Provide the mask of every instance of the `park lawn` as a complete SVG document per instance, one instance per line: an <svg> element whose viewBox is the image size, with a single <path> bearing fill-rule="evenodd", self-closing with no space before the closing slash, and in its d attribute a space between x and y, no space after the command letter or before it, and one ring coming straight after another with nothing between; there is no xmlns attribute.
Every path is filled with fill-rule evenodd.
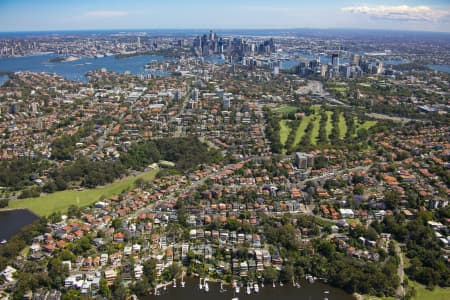
<svg viewBox="0 0 450 300"><path fill-rule="evenodd" d="M294 147L298 145L300 142L305 133L305 131L307 127L313 116L311 115L307 116L304 116L301 121L299 126L297 129L295 137L293 144Z"/></svg>
<svg viewBox="0 0 450 300"><path fill-rule="evenodd" d="M326 126L325 131L326 129L326 135L328 140L333 128L332 119L333 112L331 111L326 111L327 117L328 117L327 119Z"/></svg>
<svg viewBox="0 0 450 300"><path fill-rule="evenodd" d="M83 207L88 206L99 200L102 197L111 197L119 194L123 191L134 187L134 183L136 179L141 178L147 181L153 180L159 170L157 169L135 176L131 176L117 181L111 184L105 186L92 189L78 190L68 190L45 195L41 197L12 200L9 203L9 208L26 208L40 216L47 216L55 212L65 213L70 205L76 205L79 207Z"/></svg>
<svg viewBox="0 0 450 300"><path fill-rule="evenodd" d="M344 139L345 136L347 131L347 126L345 120L345 118L342 112L339 115L339 120L338 124L339 128L339 137L341 140Z"/></svg>
<svg viewBox="0 0 450 300"><path fill-rule="evenodd" d="M417 282L410 280L408 284L408 285L413 286L415 287L416 291L416 296L412 299L417 300L446 300L450 299L450 288L435 287L432 291L427 289L426 288L426 287L422 285Z"/></svg>
<svg viewBox="0 0 450 300"><path fill-rule="evenodd" d="M284 146L290 133L292 129L288 126L288 123L291 121L289 120L281 120L280 123L280 141L283 146Z"/></svg>
<svg viewBox="0 0 450 300"><path fill-rule="evenodd" d="M293 106L288 105L286 106L281 106L273 110L276 113L287 113L296 112L298 108L299 107Z"/></svg>
<svg viewBox="0 0 450 300"><path fill-rule="evenodd" d="M317 144L317 140L319 133L321 117L320 114L316 114L314 120L314 125L311 132L311 137L310 141L312 145L316 145Z"/></svg>

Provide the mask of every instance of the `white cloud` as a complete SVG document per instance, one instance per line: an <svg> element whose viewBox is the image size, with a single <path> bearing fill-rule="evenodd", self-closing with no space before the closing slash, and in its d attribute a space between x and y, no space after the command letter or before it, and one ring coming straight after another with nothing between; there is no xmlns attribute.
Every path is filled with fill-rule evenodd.
<svg viewBox="0 0 450 300"><path fill-rule="evenodd" d="M345 7L341 9L342 11L357 14L362 14L367 15L371 17L390 20L403 21L436 21L450 16L450 10L444 10L434 9L430 7L426 6L410 6L406 5L392 6L382 6L357 6Z"/></svg>
<svg viewBox="0 0 450 300"><path fill-rule="evenodd" d="M85 16L90 17L98 17L103 18L116 17L120 17L127 16L129 13L126 11L121 11L105 10L101 10L99 11L90 11L86 13L85 12Z"/></svg>

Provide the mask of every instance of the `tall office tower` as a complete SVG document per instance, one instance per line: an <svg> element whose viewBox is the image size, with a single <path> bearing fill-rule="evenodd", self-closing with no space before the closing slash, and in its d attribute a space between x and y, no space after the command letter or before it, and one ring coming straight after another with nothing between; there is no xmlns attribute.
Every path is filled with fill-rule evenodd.
<svg viewBox="0 0 450 300"><path fill-rule="evenodd" d="M377 61L376 66L377 70L377 74L382 74L384 70L383 65L381 61Z"/></svg>
<svg viewBox="0 0 450 300"><path fill-rule="evenodd" d="M339 72L339 55L338 53L334 53L333 55L332 53L332 63L333 69L335 74L338 74Z"/></svg>
<svg viewBox="0 0 450 300"><path fill-rule="evenodd" d="M324 79L326 77L328 69L328 65L324 64L322 64L321 67L321 75Z"/></svg>
<svg viewBox="0 0 450 300"><path fill-rule="evenodd" d="M353 64L358 66L359 65L361 60L361 56L357 54L354 54L353 57Z"/></svg>
<svg viewBox="0 0 450 300"><path fill-rule="evenodd" d="M181 91L178 89L176 89L174 95L174 100L175 102L179 102L181 99Z"/></svg>
<svg viewBox="0 0 450 300"><path fill-rule="evenodd" d="M211 29L209 35L209 40L212 40L210 41L215 40L215 34Z"/></svg>
<svg viewBox="0 0 450 300"><path fill-rule="evenodd" d="M141 46L141 44L140 37L137 37L137 48L140 48Z"/></svg>
<svg viewBox="0 0 450 300"><path fill-rule="evenodd" d="M338 53L334 53L333 55L332 53L332 63L333 67L338 67L339 65L339 55Z"/></svg>
<svg viewBox="0 0 450 300"><path fill-rule="evenodd" d="M231 106L231 101L230 97L226 96L223 96L223 108L224 110L228 110Z"/></svg>
<svg viewBox="0 0 450 300"><path fill-rule="evenodd" d="M192 92L192 100L196 102L198 101L199 97L199 91L196 87Z"/></svg>

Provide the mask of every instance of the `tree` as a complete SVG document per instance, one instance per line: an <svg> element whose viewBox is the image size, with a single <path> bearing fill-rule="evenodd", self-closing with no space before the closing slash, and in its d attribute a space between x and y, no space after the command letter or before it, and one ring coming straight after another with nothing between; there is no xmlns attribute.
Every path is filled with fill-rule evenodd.
<svg viewBox="0 0 450 300"><path fill-rule="evenodd" d="M271 283L278 280L278 273L276 269L274 267L270 266L271 267L266 267L263 272L263 277L265 282Z"/></svg>
<svg viewBox="0 0 450 300"><path fill-rule="evenodd" d="M99 294L109 299L111 298L111 291L109 287L106 279L105 278L101 278L100 280L99 287Z"/></svg>
<svg viewBox="0 0 450 300"><path fill-rule="evenodd" d="M156 278L157 278L156 267L156 261L152 259L148 260L143 263L143 272L149 283L153 283Z"/></svg>
<svg viewBox="0 0 450 300"><path fill-rule="evenodd" d="M354 189L353 192L356 195L363 195L364 193L364 186L361 184L357 184Z"/></svg>
<svg viewBox="0 0 450 300"><path fill-rule="evenodd" d="M9 200L7 199L0 199L0 208L3 208L8 206L9 202Z"/></svg>
<svg viewBox="0 0 450 300"><path fill-rule="evenodd" d="M119 279L117 279L112 286L112 298L116 300L126 300L127 298L127 290L123 284L121 283Z"/></svg>
<svg viewBox="0 0 450 300"><path fill-rule="evenodd" d="M62 299L65 300L82 300L81 295L79 291L75 289L71 289L65 294L64 294Z"/></svg>
<svg viewBox="0 0 450 300"><path fill-rule="evenodd" d="M291 281L293 279L294 275L294 269L292 265L290 264L286 264L288 265L283 265L283 266L280 273L280 281L285 282Z"/></svg>
<svg viewBox="0 0 450 300"><path fill-rule="evenodd" d="M140 297L142 296L143 297L148 295L151 287L148 280L144 275L142 278L133 285L130 286L130 290L135 294Z"/></svg>
<svg viewBox="0 0 450 300"><path fill-rule="evenodd" d="M383 201L386 205L388 209L394 209L398 208L398 207L400 200L399 194L393 191L386 191L384 194L384 199Z"/></svg>
<svg viewBox="0 0 450 300"><path fill-rule="evenodd" d="M78 206L74 205L70 205L68 208L68 212L67 213L69 217L75 217L79 218L81 216L81 212Z"/></svg>

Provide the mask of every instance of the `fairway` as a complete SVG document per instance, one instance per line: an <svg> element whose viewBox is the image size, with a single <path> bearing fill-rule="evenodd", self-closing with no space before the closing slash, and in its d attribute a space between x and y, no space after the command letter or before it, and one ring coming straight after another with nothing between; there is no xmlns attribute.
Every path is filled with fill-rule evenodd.
<svg viewBox="0 0 450 300"><path fill-rule="evenodd" d="M280 129L279 134L280 138L280 142L283 146L282 153L294 151L302 141L303 137L307 134L309 135L309 144L313 146L329 144L330 142L330 136L333 131L333 127L337 125L339 128L339 139L344 141L348 130L346 120L346 115L341 111L326 110L322 107L318 105L310 106L310 114L302 117L297 128L292 128L291 121L287 119L281 119L279 122ZM370 120L362 122L355 116L353 120L355 131L353 137L357 135L358 130L364 129L368 130L377 124L377 121ZM296 109L292 106L283 106L273 111L278 112ZM325 135L324 142L320 134L321 126L325 126ZM322 113L327 114L327 119L325 123L321 123ZM294 133L293 130L295 130L295 135L293 141L288 137ZM337 114L337 123L333 118L334 114ZM310 133L306 131L310 129Z"/></svg>
<svg viewBox="0 0 450 300"><path fill-rule="evenodd" d="M9 208L25 208L29 209L40 216L46 216L58 211L65 213L70 205L75 205L82 207L90 205L97 201L102 197L109 197L120 194L123 191L133 188L135 180L139 178L149 181L154 179L159 169L157 169L135 176L131 176L105 186L92 189L88 189L79 191L73 190L68 190L45 195L41 197L13 200L9 201Z"/></svg>
<svg viewBox="0 0 450 300"><path fill-rule="evenodd" d="M314 125L312 129L311 135L311 139L310 140L312 145L316 145L317 143L317 138L319 134L320 124L321 117L320 114L316 114L314 120Z"/></svg>
<svg viewBox="0 0 450 300"><path fill-rule="evenodd" d="M280 123L280 141L282 145L285 145L286 142L290 132L291 132L292 129L288 126L289 120L281 120Z"/></svg>
<svg viewBox="0 0 450 300"><path fill-rule="evenodd" d="M365 129L369 130L369 129L377 124L377 122L375 121L365 121L364 123L360 124L358 128L357 129L357 130L361 129Z"/></svg>
<svg viewBox="0 0 450 300"><path fill-rule="evenodd" d="M297 129L296 134L293 145L295 146L299 144L301 140L305 133L305 131L309 123L312 118L312 115L308 116L305 116L303 117L299 126Z"/></svg>
<svg viewBox="0 0 450 300"><path fill-rule="evenodd" d="M339 137L341 140L344 139L345 136L347 131L347 126L345 120L345 118L342 112L339 115L339 124L338 122L339 130Z"/></svg>

